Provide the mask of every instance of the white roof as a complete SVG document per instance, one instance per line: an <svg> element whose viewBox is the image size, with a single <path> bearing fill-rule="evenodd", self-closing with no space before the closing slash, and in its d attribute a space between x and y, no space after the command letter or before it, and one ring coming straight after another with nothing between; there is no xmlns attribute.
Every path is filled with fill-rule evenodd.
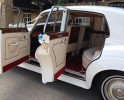
<svg viewBox="0 0 124 100"><path fill-rule="evenodd" d="M110 36L107 40L108 42L115 43L119 43L124 44L124 10L123 8L119 8L104 6L66 6L64 7L71 10L86 11L98 13L102 13L101 14L105 15L107 21L109 26L110 32ZM61 6L60 8L62 8ZM49 11L48 9L47 11Z"/></svg>

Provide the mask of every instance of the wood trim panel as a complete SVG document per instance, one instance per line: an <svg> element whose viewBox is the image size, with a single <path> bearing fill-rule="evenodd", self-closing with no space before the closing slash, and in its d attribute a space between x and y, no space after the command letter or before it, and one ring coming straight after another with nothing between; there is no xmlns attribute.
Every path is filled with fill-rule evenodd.
<svg viewBox="0 0 124 100"><path fill-rule="evenodd" d="M71 31L69 40L69 44L76 43L78 42L79 33L80 31L80 27L75 27L75 26L71 28Z"/></svg>
<svg viewBox="0 0 124 100"><path fill-rule="evenodd" d="M50 36L50 40L56 39L59 38L68 36L68 32L59 32L55 33L51 33Z"/></svg>
<svg viewBox="0 0 124 100"><path fill-rule="evenodd" d="M90 27L86 27L84 36L83 41L87 41L90 40L90 36L92 32L92 29Z"/></svg>
<svg viewBox="0 0 124 100"><path fill-rule="evenodd" d="M0 28L1 31L2 29L2 34L10 33L23 32L27 32L29 31L25 28Z"/></svg>

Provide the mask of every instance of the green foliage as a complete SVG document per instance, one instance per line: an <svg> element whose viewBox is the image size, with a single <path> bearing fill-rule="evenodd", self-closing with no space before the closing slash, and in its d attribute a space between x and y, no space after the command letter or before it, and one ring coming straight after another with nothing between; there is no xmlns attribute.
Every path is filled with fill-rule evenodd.
<svg viewBox="0 0 124 100"><path fill-rule="evenodd" d="M57 4L61 6L65 5L64 4L64 1L62 0L57 0Z"/></svg>
<svg viewBox="0 0 124 100"><path fill-rule="evenodd" d="M32 3L34 5L38 6L41 11L44 4L41 2L37 0L32 0L31 4Z"/></svg>

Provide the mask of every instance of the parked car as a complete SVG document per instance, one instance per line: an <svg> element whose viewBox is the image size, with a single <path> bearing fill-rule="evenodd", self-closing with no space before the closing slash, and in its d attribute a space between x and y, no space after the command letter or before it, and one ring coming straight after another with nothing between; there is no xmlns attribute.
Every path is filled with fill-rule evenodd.
<svg viewBox="0 0 124 100"><path fill-rule="evenodd" d="M109 100L124 100L124 9L120 8L107 7L101 6L69 6L63 7L57 6L53 6L52 8L44 11L40 13L32 28L29 33L26 28L0 28L0 58L1 56L0 65L1 65L0 70L1 74L5 72L18 65L20 67L42 74L42 82L45 84L49 82L53 82L57 79L80 87L86 89L90 89L93 84L95 85L102 99ZM40 23L45 23L41 25L37 25Z"/></svg>

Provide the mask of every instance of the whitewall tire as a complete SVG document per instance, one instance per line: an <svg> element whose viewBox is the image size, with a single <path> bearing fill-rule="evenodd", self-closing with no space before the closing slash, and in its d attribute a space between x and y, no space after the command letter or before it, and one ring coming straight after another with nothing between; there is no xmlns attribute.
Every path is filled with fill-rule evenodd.
<svg viewBox="0 0 124 100"><path fill-rule="evenodd" d="M104 100L124 100L124 76L118 75L113 75L111 76L110 76L104 79L101 84L101 90L100 88L101 92L100 90L102 96Z"/></svg>

